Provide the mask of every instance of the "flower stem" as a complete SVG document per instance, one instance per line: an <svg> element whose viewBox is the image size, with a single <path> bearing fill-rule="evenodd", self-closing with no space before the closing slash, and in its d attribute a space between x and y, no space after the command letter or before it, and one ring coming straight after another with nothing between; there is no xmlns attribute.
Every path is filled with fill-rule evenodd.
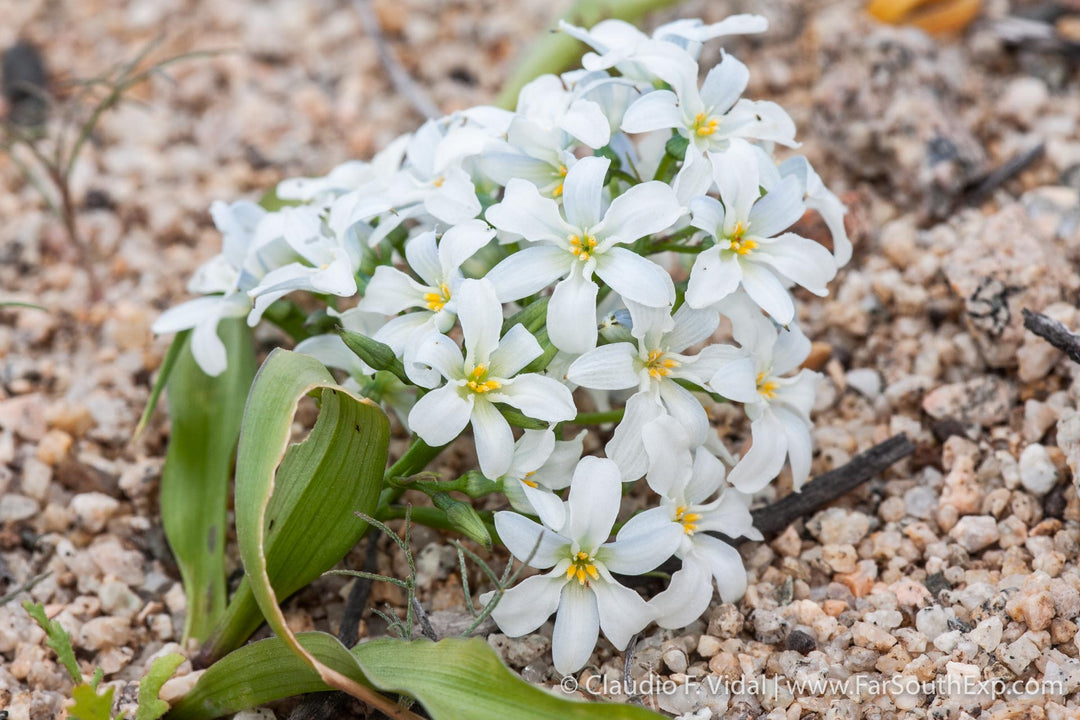
<svg viewBox="0 0 1080 720"><path fill-rule="evenodd" d="M570 423L577 425L595 425L613 422L618 422L623 418L624 412L624 407L619 409L601 412L583 413L578 414Z"/></svg>

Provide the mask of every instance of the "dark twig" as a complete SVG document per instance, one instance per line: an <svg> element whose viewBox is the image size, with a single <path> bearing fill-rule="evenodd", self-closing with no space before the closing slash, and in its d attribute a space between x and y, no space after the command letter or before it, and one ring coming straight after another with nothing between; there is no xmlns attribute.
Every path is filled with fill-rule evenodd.
<svg viewBox="0 0 1080 720"><path fill-rule="evenodd" d="M427 638L436 642L439 640L438 636L430 622L426 612L414 594L411 599L415 613L420 625L421 633Z"/></svg>
<svg viewBox="0 0 1080 720"><path fill-rule="evenodd" d="M993 191L1010 179L1022 172L1043 156L1045 148L1044 144L1040 142L1034 146L1018 153L1009 159L1005 163L970 183L965 189L960 199L962 203L970 205L978 205L989 197Z"/></svg>
<svg viewBox="0 0 1080 720"><path fill-rule="evenodd" d="M624 688L635 688L631 672L637 644L639 639L639 635L634 635L630 640L626 648L624 655L624 659L623 678ZM628 703L636 705L644 705L642 698L632 690L628 696Z"/></svg>
<svg viewBox="0 0 1080 720"><path fill-rule="evenodd" d="M1058 349L1066 353L1072 361L1080 363L1080 335L1072 333L1065 325L1043 314L1024 308L1022 312L1025 328L1042 338Z"/></svg>
<svg viewBox="0 0 1080 720"><path fill-rule="evenodd" d="M438 108L413 79L394 53L385 38L370 0L355 0L355 5L367 35L375 44L380 60L385 68L394 87L413 107L421 115L429 119L440 117L442 114Z"/></svg>

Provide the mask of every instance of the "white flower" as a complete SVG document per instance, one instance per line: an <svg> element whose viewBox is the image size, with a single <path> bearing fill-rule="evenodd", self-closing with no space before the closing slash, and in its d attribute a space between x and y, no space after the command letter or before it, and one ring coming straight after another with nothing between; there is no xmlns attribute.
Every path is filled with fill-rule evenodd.
<svg viewBox="0 0 1080 720"><path fill-rule="evenodd" d="M548 333L554 346L566 352L582 353L595 347L597 334L596 311L597 284L592 279L594 273L624 298L653 307L669 306L674 300L674 284L662 267L620 245L668 228L683 213L671 188L661 182L647 182L634 186L612 201L605 213L603 206L604 179L611 161L596 156L579 160L568 172L564 186L562 214L555 200L542 197L535 186L524 180L510 180L503 201L487 210L487 219L499 229L521 235L537 244L510 255L487 274L503 302L533 295L563 277L554 288L547 311Z"/></svg>
<svg viewBox="0 0 1080 720"><path fill-rule="evenodd" d="M680 533L680 542L675 554L683 561L682 568L674 573L667 589L649 602L657 611L657 623L666 628L684 627L702 615L712 600L714 580L723 602L735 602L745 593L747 583L745 570L738 552L732 546L706 533L718 532L732 538L743 536L757 540L763 539L761 533L754 528L748 508L749 497L725 486L723 465L703 447L693 448L681 426L670 418L662 417L651 422L643 439L649 460L648 484L662 498L660 507L649 510L635 517L634 532L648 536L674 526Z"/></svg>
<svg viewBox="0 0 1080 720"><path fill-rule="evenodd" d="M810 415L820 374L807 369L788 375L801 365L810 352L810 342L796 325L787 329L776 328L772 322L757 313L732 311L734 336L743 348L751 353L755 360L755 379L757 397L746 403L745 409L751 421L752 444L750 449L730 473L729 482L741 491L751 493L762 489L778 474L787 457L790 461L795 490L799 490L809 476L812 457L811 425Z"/></svg>
<svg viewBox="0 0 1080 720"><path fill-rule="evenodd" d="M828 251L816 242L792 233L782 233L803 215L802 192L796 179L788 176L762 196L760 192L757 149L740 140L721 156L713 156L714 178L719 188L720 201L710 197L699 197L691 203L692 225L706 231L717 242L695 258L686 294L687 303L696 308L712 306L732 293L741 285L755 302L781 324L787 325L794 319L795 307L785 284L792 281L821 296L827 295L827 284L835 275L837 265Z"/></svg>
<svg viewBox="0 0 1080 720"><path fill-rule="evenodd" d="M626 401L625 414L604 452L618 464L625 481L633 481L645 473L647 462L642 441L648 422L663 415L670 415L681 424L695 445L704 443L709 426L706 412L696 397L676 381L683 380L702 386L717 377L725 380L719 384L733 393L727 399L742 401L754 399L753 382L754 363L744 351L725 345L710 345L694 356L681 354L684 350L705 340L715 331L719 321L717 312L695 310L683 304L672 318L669 309L652 309L628 301L635 343L621 342L601 346L581 356L570 367L566 377L573 383L594 389L617 390L637 387L638 391Z"/></svg>
<svg viewBox="0 0 1080 720"><path fill-rule="evenodd" d="M431 446L445 445L455 438L471 423L481 472L489 478L498 478L509 470L513 458L514 440L511 427L493 403L504 403L519 409L529 417L548 422L571 420L577 413L569 389L554 379L534 373L517 374L531 361L542 354L542 349L534 337L519 324L511 328L501 340L502 309L488 281L467 279L457 289L457 312L464 339L465 357L451 339L443 335L432 335L417 353L416 362L429 365L447 380L446 384L429 392L419 399L409 415L409 424L415 433Z"/></svg>
<svg viewBox="0 0 1080 720"><path fill-rule="evenodd" d="M389 178L399 171L410 135L401 135L376 154L370 162L360 161L348 161L333 168L326 176L289 178L281 181L276 188L278 198L322 205L352 191L364 188L356 197L367 196L384 189Z"/></svg>
<svg viewBox="0 0 1080 720"><path fill-rule="evenodd" d="M219 375L227 368L227 351L217 332L218 323L224 318L243 317L253 307L248 291L259 283L266 273L291 261L294 254L276 232L276 213L269 213L254 203L244 201L228 204L218 201L211 206L211 214L215 224L223 236L223 251L196 271L188 285L189 291L209 295L188 301L166 311L153 324L153 333L161 334L193 329L190 345L195 360L202 370L211 377Z"/></svg>
<svg viewBox="0 0 1080 720"><path fill-rule="evenodd" d="M538 569L552 568L547 574L530 577L504 594L491 614L503 632L514 638L534 631L557 611L551 649L556 671L568 675L585 665L595 646L600 631L620 650L653 619L650 608L636 592L618 583L611 573L635 575L650 571L670 556L680 540L681 530L673 526L652 534L635 533L632 519L612 543L606 543L619 509L621 489L618 469L610 460L585 456L576 467L561 522L541 515L543 527L517 513L507 511L495 513L495 524L501 540L515 557Z"/></svg>
<svg viewBox="0 0 1080 720"><path fill-rule="evenodd" d="M629 133L641 133L670 128L689 140L686 162L698 162L704 153L725 150L731 141L738 138L794 146L795 127L790 117L774 102L740 99L749 79L749 69L732 55L725 54L720 63L709 72L699 91L697 83L697 64L691 61L657 68L657 73L675 89L649 92L631 105L624 116L622 130Z"/></svg>
<svg viewBox="0 0 1080 720"><path fill-rule="evenodd" d="M572 472L583 452L583 439L587 432L583 430L574 438L568 441L557 441L552 430L527 430L515 444L513 457L509 470L499 479L503 491L513 508L519 512L536 515L541 514L536 508L544 508L544 516L551 518L559 518L563 510L563 501L552 491L565 489L570 483Z"/></svg>
<svg viewBox="0 0 1080 720"><path fill-rule="evenodd" d="M838 267L842 267L850 261L852 254L852 245L844 225L845 206L836 195L827 189L819 176L804 156L796 156L786 160L777 167L779 174L778 178L791 176L797 179L804 194L804 202L807 208L815 210L820 214L831 234L834 248L833 253ZM763 185L768 185L763 175Z"/></svg>
<svg viewBox="0 0 1080 720"><path fill-rule="evenodd" d="M418 282L404 272L389 266L378 266L357 307L367 312L394 315L413 308L417 311L393 318L374 333L373 338L390 346L401 359L409 377L426 386L436 383L439 376L416 365L414 353L428 335L448 332L454 325L456 318L455 290L462 280L461 265L491 240L496 232L481 220L471 220L446 230L437 244L435 231L425 232L408 241L405 247L407 265L423 280Z"/></svg>

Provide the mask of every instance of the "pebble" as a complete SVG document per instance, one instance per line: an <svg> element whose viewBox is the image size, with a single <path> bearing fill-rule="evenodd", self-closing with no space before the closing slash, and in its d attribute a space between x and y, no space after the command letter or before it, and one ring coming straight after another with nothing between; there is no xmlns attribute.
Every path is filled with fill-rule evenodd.
<svg viewBox="0 0 1080 720"><path fill-rule="evenodd" d="M949 618L945 610L941 606L934 605L921 609L916 615L916 629L925 636L928 640L932 641L947 630Z"/></svg>
<svg viewBox="0 0 1080 720"><path fill-rule="evenodd" d="M832 507L822 511L813 516L807 524L808 531L813 535L824 545L855 545L866 535L870 526L870 518L863 513L842 508Z"/></svg>
<svg viewBox="0 0 1080 720"><path fill-rule="evenodd" d="M21 488L24 494L39 502L45 501L52 478L52 470L50 466L35 457L29 457L23 462Z"/></svg>
<svg viewBox="0 0 1080 720"><path fill-rule="evenodd" d="M75 515L78 524L87 531L93 533L100 533L119 508L119 503L116 499L99 492L77 494L72 498L70 506Z"/></svg>
<svg viewBox="0 0 1080 720"><path fill-rule="evenodd" d="M720 651L722 646L719 639L707 634L703 634L699 639L696 651L698 655L704 658L710 658L714 656Z"/></svg>
<svg viewBox="0 0 1080 720"><path fill-rule="evenodd" d="M1049 98L1049 91L1046 83L1040 78L1029 76L1015 78L1007 84L1003 93L997 104L998 111L1005 117L1014 120L1022 127L1029 127L1041 114L1042 110Z"/></svg>
<svg viewBox="0 0 1080 720"><path fill-rule="evenodd" d="M845 381L847 385L853 388L869 399L873 400L879 397L882 391L882 380L880 375L876 370L869 368L857 368L849 371L845 374Z"/></svg>
<svg viewBox="0 0 1080 720"><path fill-rule="evenodd" d="M39 507L37 501L30 497L12 493L7 493L0 497L0 523L15 522L26 520L37 514Z"/></svg>
<svg viewBox="0 0 1080 720"><path fill-rule="evenodd" d="M1035 443L1027 446L1022 452L1019 460L1020 480L1023 487L1034 495L1041 497L1051 490L1058 482L1058 472L1046 448L1042 445Z"/></svg>
<svg viewBox="0 0 1080 720"><path fill-rule="evenodd" d="M928 393L923 400L922 407L928 415L939 420L948 418L985 427L997 424L1005 420L1013 403L1015 390L1012 385L995 376L982 376L969 381L944 385Z"/></svg>
<svg viewBox="0 0 1080 720"><path fill-rule="evenodd" d="M171 704L175 704L194 687L205 670L199 670L180 676L175 676L166 681L162 686L158 698Z"/></svg>
<svg viewBox="0 0 1080 720"><path fill-rule="evenodd" d="M35 453L38 459L50 466L54 466L61 462L68 454L73 444L73 437L62 430L54 429L47 432L38 443Z"/></svg>
<svg viewBox="0 0 1080 720"><path fill-rule="evenodd" d="M103 582L97 593L103 611L111 615L129 618L134 617L143 606L143 601L122 582L114 580Z"/></svg>
<svg viewBox="0 0 1080 720"><path fill-rule="evenodd" d="M1074 484L1080 476L1080 412L1073 410L1069 410L1064 412L1058 420L1056 427L1056 436L1058 447L1064 452L1066 463L1072 472Z"/></svg>
<svg viewBox="0 0 1080 720"><path fill-rule="evenodd" d="M104 616L91 619L84 623L78 633L76 642L81 647L88 650L95 651L107 647L117 647L124 646L129 640L131 636L131 624L129 618L121 617Z"/></svg>
<svg viewBox="0 0 1080 720"><path fill-rule="evenodd" d="M851 628L853 642L857 645L881 652L886 651L896 644L897 640L890 632L868 622L858 621Z"/></svg>
<svg viewBox="0 0 1080 720"><path fill-rule="evenodd" d="M487 638L488 643L500 656L506 664L516 668L522 668L541 657L549 652L551 643L550 639L540 634L531 634L516 638L512 638L500 633L494 633Z"/></svg>
<svg viewBox="0 0 1080 720"><path fill-rule="evenodd" d="M796 628L789 632L785 642L785 647L802 655L806 655L817 648L817 644L813 636L808 633Z"/></svg>
<svg viewBox="0 0 1080 720"><path fill-rule="evenodd" d="M992 516L966 516L959 519L950 532L950 536L969 552L977 552L997 542L999 538L997 522Z"/></svg>
<svg viewBox="0 0 1080 720"><path fill-rule="evenodd" d="M688 659L686 654L683 650L676 648L671 648L663 652L662 659L667 668L673 672L680 673L685 673L688 666Z"/></svg>
<svg viewBox="0 0 1080 720"><path fill-rule="evenodd" d="M1040 649L1032 640L1027 633L1013 642L999 647L997 651L997 658L1018 676L1022 675L1027 668L1041 653Z"/></svg>
<svg viewBox="0 0 1080 720"><path fill-rule="evenodd" d="M982 648L988 652L993 652L999 645L1001 641L1003 632L1003 625L1001 619L995 615L982 620L972 631L970 635L970 639Z"/></svg>

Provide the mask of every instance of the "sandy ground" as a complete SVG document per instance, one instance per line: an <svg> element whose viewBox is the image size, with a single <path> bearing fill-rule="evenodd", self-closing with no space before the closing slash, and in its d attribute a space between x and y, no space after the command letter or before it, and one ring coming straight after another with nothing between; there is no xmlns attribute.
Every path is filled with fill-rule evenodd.
<svg viewBox="0 0 1080 720"><path fill-rule="evenodd" d="M750 97L776 99L795 117L805 153L849 206L855 256L823 302L804 297L802 324L817 343L812 360L825 374L815 415L815 473L828 470L896 432L906 432L917 445L916 455L770 542L743 546L751 587L739 605L717 604L701 621L679 632L647 630L631 662L634 678L779 680L777 691L730 693L715 684L645 699L669 714L695 713L693 718L1079 718L1080 510L1074 479L1080 457L1077 366L1021 327L1020 308L1037 309L1076 327L1080 273L1080 90L1075 55L1006 43L1007 16L1032 6L988 1L983 17L961 37L941 38L872 23L854 2L722 1L686 3L649 21L757 10L772 20L769 34L727 45L751 68ZM422 119L385 79L376 51L349 1L153 0L59 2L0 0L0 48L25 38L39 45L56 82L93 76L129 59L164 30L154 58L202 49L224 52L183 62L132 91L130 102L104 117L73 172L80 252L8 158L0 157L0 300L30 300L49 310L0 309L0 594L38 573L52 573L29 593L71 632L85 667L98 666L128 694L154 655L177 648L185 602L156 516L156 493L169 424L161 409L137 444L130 439L168 342L149 333L157 313L183 299L190 270L220 248L206 208L215 199L255 198L282 177L324 172L341 160L369 155ZM402 0L374 3L386 38L432 101L444 112L491 101L517 52L566 5L532 0L511 3ZM14 718L57 718L71 685L18 602L0 607L0 706ZM432 612L461 612L461 583L452 549L435 532L417 532L422 602ZM336 630L341 617L343 582L324 580L286 604L295 627ZM488 638L507 662L534 683L558 685L549 657L550 626L532 639ZM1001 684L1032 679L1042 689L1027 697L948 693L941 684L968 676ZM1041 143L1045 152L1023 171L983 193L971 192L988 173ZM589 674L621 679L624 659L602 643ZM731 410L717 406L712 416L737 448L749 434ZM792 694L790 683L857 677L863 682ZM1075 10L1057 22L1059 33L1076 33ZM376 601L401 602L392 589L376 589ZM267 329L258 335L264 349L282 340ZM401 572L401 562L385 554L381 570ZM94 300L88 271L103 290ZM810 219L803 232L823 233Z"/></svg>

